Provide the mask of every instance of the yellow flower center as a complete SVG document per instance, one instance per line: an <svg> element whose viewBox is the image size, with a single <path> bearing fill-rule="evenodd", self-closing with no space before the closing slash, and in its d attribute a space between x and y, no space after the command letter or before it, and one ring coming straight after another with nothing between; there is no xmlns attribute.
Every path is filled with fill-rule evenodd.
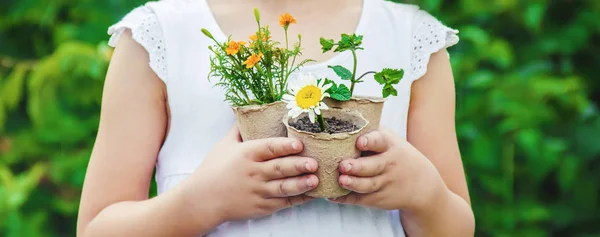
<svg viewBox="0 0 600 237"><path fill-rule="evenodd" d="M295 99L296 97L296 103L299 107L303 109L307 109L313 107L317 107L321 99L322 95L321 89L315 86L311 85L303 87L300 91L297 92Z"/></svg>

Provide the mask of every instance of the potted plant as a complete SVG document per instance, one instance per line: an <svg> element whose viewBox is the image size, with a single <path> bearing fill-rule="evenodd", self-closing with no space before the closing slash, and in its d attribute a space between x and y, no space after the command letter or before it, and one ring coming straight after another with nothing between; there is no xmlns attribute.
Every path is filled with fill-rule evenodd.
<svg viewBox="0 0 600 237"><path fill-rule="evenodd" d="M258 27L256 33L249 37L249 42L232 40L230 36L226 42L218 42L207 29L202 29L203 33L215 42L214 46L209 46L209 50L213 53L210 58L210 67L209 80L216 79L215 85L225 89L225 98L232 106L240 131L243 141L271 137L286 137L286 128L281 122L281 117L286 113L285 104L280 100L287 91L287 84L291 73L297 70L303 65L312 60L305 60L296 64L296 59L301 53L301 35L298 35L298 42L290 47L288 43L288 35L287 30L290 24L297 22L288 12L280 16L280 24L284 29L286 42L284 49L280 42L271 41L271 34L267 25L261 26L259 10L255 8L254 13Z"/></svg>
<svg viewBox="0 0 600 237"><path fill-rule="evenodd" d="M356 51L365 49L361 47L363 36L354 34L342 34L340 39L337 43L332 39L321 38L320 43L322 47L323 53L333 50L335 52L340 52L351 51L353 58L353 66L352 71L340 65L329 66L341 79L350 82L350 87L343 84L338 85L333 81L326 79L326 84L333 84L327 91L331 96L325 102L333 108L344 108L358 111L370 122L369 125L363 132L367 132L378 129L384 102L387 97L391 95L396 96L398 91L393 86L398 84L403 77L404 73L403 69L396 69L386 68L378 72L372 71L368 71L357 77L357 56ZM353 94L356 83L364 82L363 78L370 74L374 74L375 81L382 85L382 97L377 97L355 96Z"/></svg>
<svg viewBox="0 0 600 237"><path fill-rule="evenodd" d="M305 75L301 74L298 79L290 83L289 94L283 96L289 110L288 114L282 119L286 127L288 136L300 139L304 143L304 148L300 155L315 158L319 165L316 175L319 179L319 186L305 194L310 196L322 198L333 198L347 195L350 191L339 186L338 181L339 174L338 170L339 162L343 159L360 157L360 152L355 145L358 137L362 130L366 128L369 123L359 112L354 110L329 108L322 100L330 96L326 91L332 87L331 83L326 84L326 80L319 80L311 74Z"/></svg>

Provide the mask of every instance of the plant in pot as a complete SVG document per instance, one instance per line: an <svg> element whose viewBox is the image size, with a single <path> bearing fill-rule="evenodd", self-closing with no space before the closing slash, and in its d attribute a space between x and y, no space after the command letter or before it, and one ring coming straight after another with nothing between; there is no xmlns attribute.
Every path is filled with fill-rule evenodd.
<svg viewBox="0 0 600 237"><path fill-rule="evenodd" d="M290 24L297 22L290 14L286 13L280 16L280 25L284 28L285 40L284 49L280 42L272 41L268 25L261 26L259 10L255 8L254 13L258 27L254 35L249 36L250 42L232 40L230 35L226 42L219 42L208 30L203 28L202 31L206 36L214 41L216 45L208 46L211 52L209 80L216 79L215 85L225 89L225 100L231 104L240 130L243 141L272 137L286 137L286 128L281 122L281 117L286 114L285 104L280 100L287 91L288 79L292 73L311 60L305 60L296 64L296 59L301 53L301 35L298 35L298 42L290 47L287 30Z"/></svg>
<svg viewBox="0 0 600 237"><path fill-rule="evenodd" d="M400 82L404 75L403 69L396 69L386 68L378 72L374 71L368 71L357 77L357 56L356 51L365 49L361 47L363 36L354 34L342 34L340 39L337 43L332 39L320 38L320 43L322 47L323 53L333 50L335 52L340 52L351 51L353 58L353 66L352 71L340 65L329 66L341 79L350 82L350 87L343 84L337 84L333 81L326 79L326 84L333 84L327 91L331 96L325 102L333 108L342 108L359 111L370 123L368 127L363 131L364 133L378 129L384 102L387 97L397 95L397 90L393 87ZM356 84L364 82L363 77L374 73L374 78L376 82L383 86L382 91L382 97L353 96L354 90Z"/></svg>
<svg viewBox="0 0 600 237"><path fill-rule="evenodd" d="M298 138L303 142L304 148L300 155L315 158L319 165L316 175L319 179L319 186L305 194L310 196L322 198L333 198L347 195L350 191L339 186L338 181L339 174L338 167L341 160L349 158L357 158L361 155L355 144L357 139L362 130L366 128L369 123L359 112L354 110L329 108L322 100L330 96L326 91L332 87L333 83L328 83L324 80L319 80L311 74L305 75L301 74L297 80L290 82L289 93L283 96L289 110L288 114L283 119L283 123L287 128L288 137Z"/></svg>

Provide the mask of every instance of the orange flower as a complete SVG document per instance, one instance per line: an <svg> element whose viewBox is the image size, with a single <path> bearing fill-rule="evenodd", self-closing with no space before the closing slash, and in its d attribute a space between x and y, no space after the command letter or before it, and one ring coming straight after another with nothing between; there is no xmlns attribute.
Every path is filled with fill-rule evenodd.
<svg viewBox="0 0 600 237"><path fill-rule="evenodd" d="M229 55L233 55L238 53L240 49L240 46L246 44L246 42L242 41L234 42L236 41L230 41L228 44L228 48L226 49L226 53Z"/></svg>
<svg viewBox="0 0 600 237"><path fill-rule="evenodd" d="M255 41L259 38L255 35L257 34L251 34L253 35L249 36L249 38L251 41ZM262 41L266 41L267 39L267 38L263 36L262 39ZM269 36L268 39L271 39L271 36Z"/></svg>
<svg viewBox="0 0 600 237"><path fill-rule="evenodd" d="M253 54L247 58L247 60L242 64L246 65L246 68L250 68L254 67L254 65L260 61L263 55L262 53L257 54L259 55Z"/></svg>
<svg viewBox="0 0 600 237"><path fill-rule="evenodd" d="M286 29L290 24L295 23L293 24L297 23L295 18L288 13L286 12L285 14L281 15L280 14L279 21L280 25Z"/></svg>
<svg viewBox="0 0 600 237"><path fill-rule="evenodd" d="M249 39L252 41L256 41L257 39L257 38L256 34L251 34L253 35L249 36Z"/></svg>

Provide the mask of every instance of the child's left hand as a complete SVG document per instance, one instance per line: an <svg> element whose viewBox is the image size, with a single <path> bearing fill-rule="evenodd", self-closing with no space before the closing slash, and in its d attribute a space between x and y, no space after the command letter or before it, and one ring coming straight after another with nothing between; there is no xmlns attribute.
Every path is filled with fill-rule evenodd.
<svg viewBox="0 0 600 237"><path fill-rule="evenodd" d="M395 134L387 131L374 131L358 138L356 146L360 151L371 151L375 154L357 159L342 160L339 168L341 174L338 180L341 186L354 192L339 198L329 200L340 203L359 205L389 210L400 209L420 212L435 209L436 204L444 200L449 191L436 168L425 156L409 143Z"/></svg>

